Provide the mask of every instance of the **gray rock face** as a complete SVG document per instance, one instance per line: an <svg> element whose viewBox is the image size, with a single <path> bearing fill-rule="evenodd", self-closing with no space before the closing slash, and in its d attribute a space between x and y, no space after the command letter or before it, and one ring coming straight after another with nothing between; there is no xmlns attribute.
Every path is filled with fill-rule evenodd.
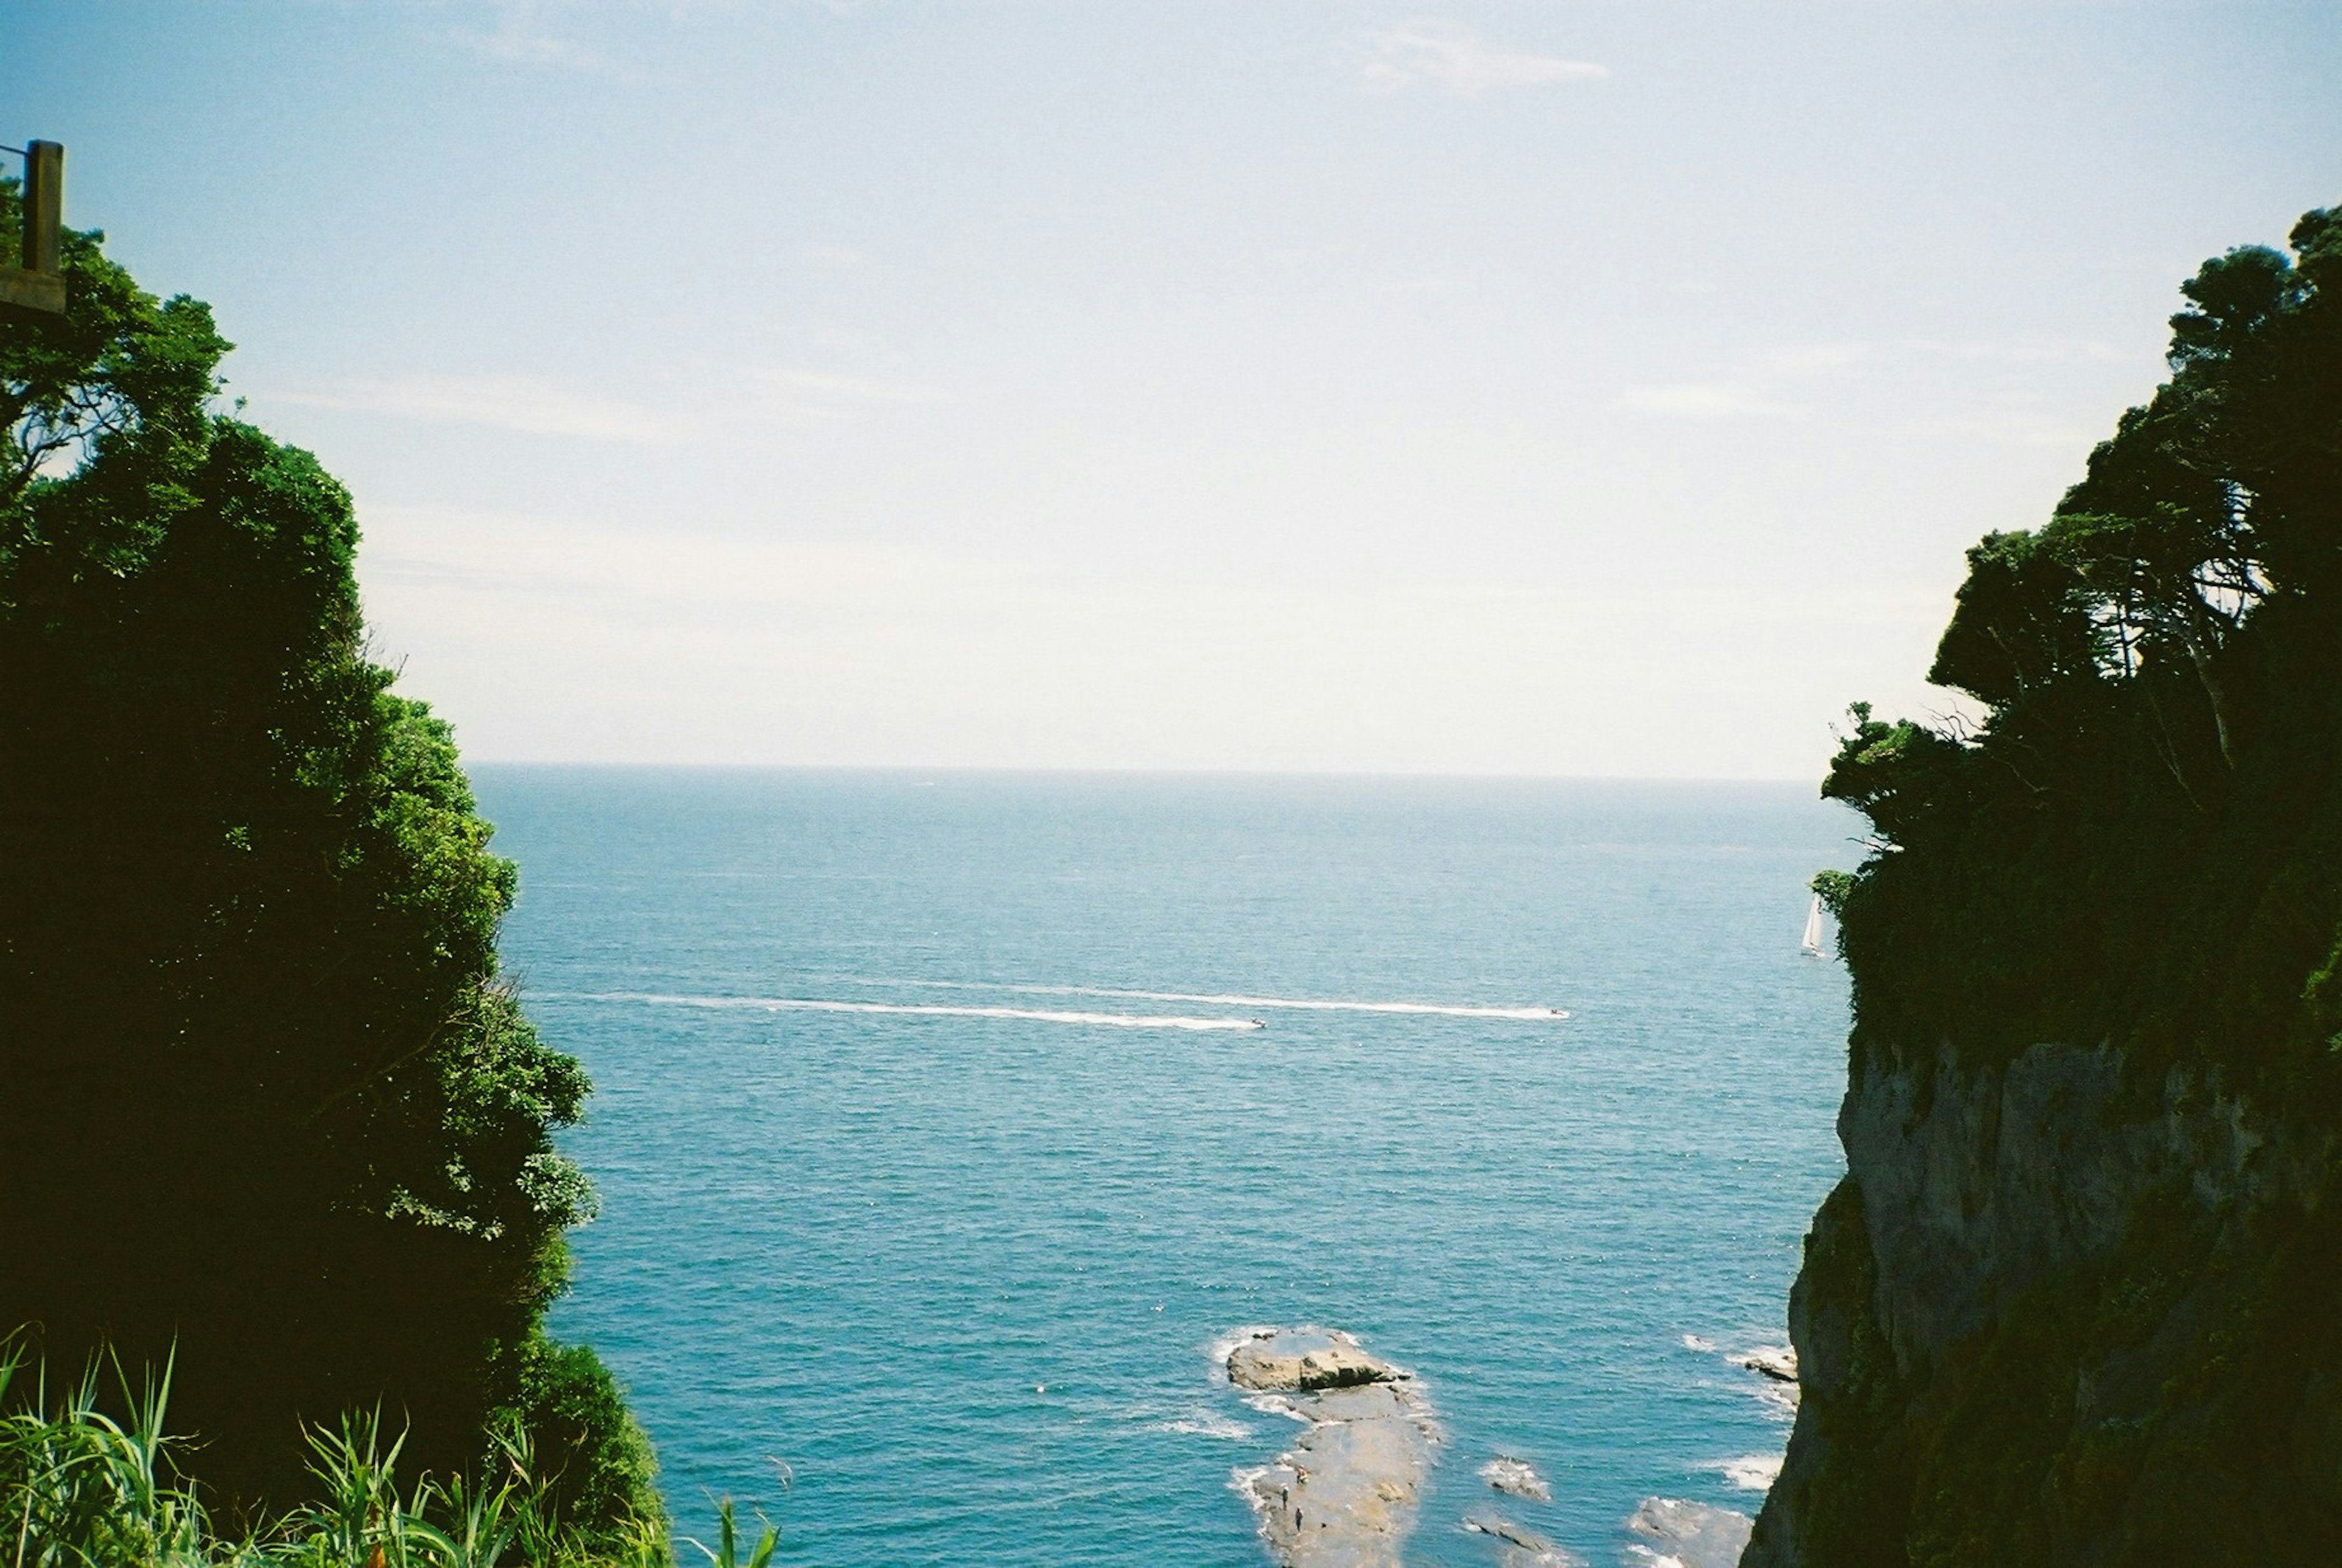
<svg viewBox="0 0 2342 1568"><path fill-rule="evenodd" d="M1932 1527L1910 1513L1914 1496L1959 1511L1958 1476L1923 1475L1934 1439L2006 1323L2066 1291L2096 1302L2095 1270L2120 1268L2158 1240L2159 1212L2222 1234L2231 1279L2258 1282L2278 1255L2271 1240L2320 1208L2337 1170L2335 1135L2316 1122L2258 1109L2175 1069L2156 1093L2122 1084L2119 1056L2107 1049L2041 1044L1998 1068L1960 1067L1947 1046L1900 1064L1877 1051L1859 1060L1837 1122L1849 1174L1817 1215L1788 1313L1802 1399L1783 1470L1760 1513L1743 1568L1833 1568L1839 1563L1904 1560L1880 1533ZM2158 1316L2109 1337L2079 1316L2044 1342L2040 1324L1997 1375L2041 1374L2073 1392L2068 1443L2133 1442L2132 1480L2092 1517L2054 1488L2032 1488L2036 1537L2060 1541L2058 1562L2131 1562L2113 1542L2125 1531L2155 1540L2157 1495L2182 1496L2197 1479L2182 1462L2166 1481L2146 1479L2161 1460L2141 1446L2167 1389L2228 1308L2219 1282L2177 1279ZM2302 1433L2322 1430L2318 1394L2293 1419ZM2164 1413L2182 1423L2200 1419L2201 1405ZM2313 1475L2326 1463L2302 1448L2297 1461ZM1958 1463L1992 1463L1988 1443Z"/></svg>
<svg viewBox="0 0 2342 1568"><path fill-rule="evenodd" d="M2324 1183L2332 1150L2323 1140L2309 1146L2249 1114L2241 1101L2199 1093L2175 1071L2157 1104L2125 1112L2115 1052L2041 1044L1998 1071L1963 1072L1941 1051L1926 1075L1878 1064L1852 1080L1838 1122L1879 1277L1878 1318L1906 1375L1930 1368L1947 1346L1977 1332L2045 1278L2104 1256L2125 1239L2135 1203L2147 1193L2184 1188L2207 1206L2307 1202Z"/></svg>
<svg viewBox="0 0 2342 1568"><path fill-rule="evenodd" d="M1406 1373L1366 1354L1352 1337L1336 1331L1305 1330L1266 1332L1235 1347L1226 1364L1232 1383L1279 1399L1281 1409L1307 1424L1306 1433L1273 1463L1241 1476L1243 1489L1259 1518L1262 1537L1277 1561L1290 1568L1399 1568L1405 1541L1415 1525L1422 1488L1440 1434L1427 1404Z"/></svg>

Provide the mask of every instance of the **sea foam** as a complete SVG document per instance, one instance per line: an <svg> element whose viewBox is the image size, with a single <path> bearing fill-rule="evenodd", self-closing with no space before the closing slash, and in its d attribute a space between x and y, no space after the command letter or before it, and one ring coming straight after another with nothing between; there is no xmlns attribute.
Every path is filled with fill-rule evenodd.
<svg viewBox="0 0 2342 1568"><path fill-rule="evenodd" d="M1729 1484L1738 1489L1761 1493L1767 1492L1777 1478L1782 1468L1784 1456L1778 1453L1743 1456L1716 1463L1705 1467L1721 1473Z"/></svg>

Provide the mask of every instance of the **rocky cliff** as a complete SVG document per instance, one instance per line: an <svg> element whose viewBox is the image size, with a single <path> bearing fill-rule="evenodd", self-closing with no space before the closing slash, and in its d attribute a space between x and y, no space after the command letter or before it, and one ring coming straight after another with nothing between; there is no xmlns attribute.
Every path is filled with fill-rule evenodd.
<svg viewBox="0 0 2342 1568"><path fill-rule="evenodd" d="M1858 706L1825 790L1870 817L1874 853L1858 873L1817 883L1839 911L1856 1004L1840 1124L1849 1173L1817 1214L1789 1308L1803 1398L1783 1471L1756 1521L1745 1567L2342 1564L2342 213L2317 212L2294 231L2297 260L2256 246L2206 264L2173 323L2172 378L2104 444L2047 526L1978 544L1931 675L1988 710L1981 726L1884 724Z"/></svg>
<svg viewBox="0 0 2342 1568"><path fill-rule="evenodd" d="M1758 1519L1746 1568L1859 1564L2342 1563L2342 1233L2329 1198L2337 1146L2330 1124L2260 1111L2175 1068L2152 1090L2128 1084L2114 1052L2043 1044L2000 1067L1965 1072L1948 1052L1857 1074L1839 1118L1850 1174L1818 1213L1790 1309L1804 1395L1787 1463Z"/></svg>

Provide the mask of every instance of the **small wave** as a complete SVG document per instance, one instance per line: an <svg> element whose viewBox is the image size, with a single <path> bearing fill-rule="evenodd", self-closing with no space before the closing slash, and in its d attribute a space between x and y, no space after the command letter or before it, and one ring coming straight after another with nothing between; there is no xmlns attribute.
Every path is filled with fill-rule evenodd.
<svg viewBox="0 0 2342 1568"><path fill-rule="evenodd" d="M1232 1468L1227 1486L1243 1498L1264 1531L1266 1523L1266 1511L1264 1498L1256 1483L1269 1473L1274 1465L1239 1466Z"/></svg>
<svg viewBox="0 0 2342 1568"><path fill-rule="evenodd" d="M1287 998L1229 994L1182 993L1070 985L1053 985L1004 983L855 978L848 983L866 985L946 990L994 992L1032 995L1079 996L1276 1010L1444 1016L1547 1023L1566 1020L1571 1015L1563 1009L1541 1006L1505 1006L1378 1000Z"/></svg>
<svg viewBox="0 0 2342 1568"><path fill-rule="evenodd" d="M1226 1363L1230 1356L1237 1347L1252 1341L1268 1337L1278 1332L1275 1326L1256 1324L1239 1327L1210 1342L1205 1353L1220 1382L1225 1382Z"/></svg>
<svg viewBox="0 0 2342 1568"><path fill-rule="evenodd" d="M1723 1461L1703 1467L1720 1473L1730 1485L1739 1489L1761 1493L1767 1492L1777 1478L1783 1466L1784 1455L1776 1453L1751 1455Z"/></svg>
<svg viewBox="0 0 2342 1568"><path fill-rule="evenodd" d="M1279 1416L1306 1424L1311 1423L1311 1418L1293 1400L1276 1393L1253 1393L1244 1395L1244 1403L1255 1411L1266 1415Z"/></svg>
<svg viewBox="0 0 2342 1568"><path fill-rule="evenodd" d="M1771 1417L1783 1420L1795 1419L1801 1393L1796 1378L1796 1355L1793 1348L1779 1343L1756 1343L1740 1349L1726 1349L1715 1341L1690 1332L1680 1335L1680 1343L1688 1352L1715 1357L1740 1372L1757 1373L1745 1380L1736 1379L1731 1386L1760 1402Z"/></svg>
<svg viewBox="0 0 2342 1568"><path fill-rule="evenodd" d="M1214 1416L1180 1418L1155 1423L1153 1430L1179 1434L1202 1436L1231 1441L1249 1441L1256 1436L1255 1429L1231 1418Z"/></svg>
<svg viewBox="0 0 2342 1568"><path fill-rule="evenodd" d="M838 1014L976 1018L1136 1029L1152 1028L1193 1031L1253 1031L1265 1026L1256 1019L933 1004L911 1004L809 998L701 996L633 993L562 994L545 994L543 1000L566 1000L714 1009L813 1012Z"/></svg>
<svg viewBox="0 0 2342 1568"><path fill-rule="evenodd" d="M1256 1324L1237 1328L1212 1341L1206 1348L1213 1383L1223 1387L1228 1387L1227 1364L1231 1354L1243 1344L1284 1332L1272 1325ZM1277 1392L1246 1392L1242 1396L1245 1404L1258 1413L1308 1423L1310 1418L1291 1400Z"/></svg>

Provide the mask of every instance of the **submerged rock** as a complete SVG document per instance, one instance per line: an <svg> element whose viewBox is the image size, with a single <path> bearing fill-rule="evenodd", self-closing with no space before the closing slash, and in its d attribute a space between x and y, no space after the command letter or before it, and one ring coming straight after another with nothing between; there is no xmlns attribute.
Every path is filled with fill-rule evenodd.
<svg viewBox="0 0 2342 1568"><path fill-rule="evenodd" d="M1276 1409L1306 1423L1307 1431L1270 1465L1238 1473L1238 1485L1260 1520L1261 1535L1278 1562L1289 1568L1399 1568L1403 1543L1415 1524L1421 1491L1440 1433L1426 1401L1404 1372L1366 1355L1351 1336L1334 1331L1264 1331L1231 1350L1226 1365L1231 1382L1272 1400Z"/></svg>
<svg viewBox="0 0 2342 1568"><path fill-rule="evenodd" d="M1751 1517L1734 1511L1692 1502L1656 1497L1646 1499L1626 1523L1629 1530L1652 1544L1639 1549L1646 1561L1686 1568L1736 1568L1751 1534Z"/></svg>
<svg viewBox="0 0 2342 1568"><path fill-rule="evenodd" d="M1550 1502L1552 1495L1550 1484L1526 1462L1509 1455L1498 1455L1481 1468L1479 1474L1494 1490L1521 1498L1541 1502Z"/></svg>
<svg viewBox="0 0 2342 1568"><path fill-rule="evenodd" d="M1484 1534L1500 1543L1498 1561L1501 1568L1586 1568L1586 1561L1537 1533L1492 1515L1466 1515L1461 1525L1466 1533Z"/></svg>

